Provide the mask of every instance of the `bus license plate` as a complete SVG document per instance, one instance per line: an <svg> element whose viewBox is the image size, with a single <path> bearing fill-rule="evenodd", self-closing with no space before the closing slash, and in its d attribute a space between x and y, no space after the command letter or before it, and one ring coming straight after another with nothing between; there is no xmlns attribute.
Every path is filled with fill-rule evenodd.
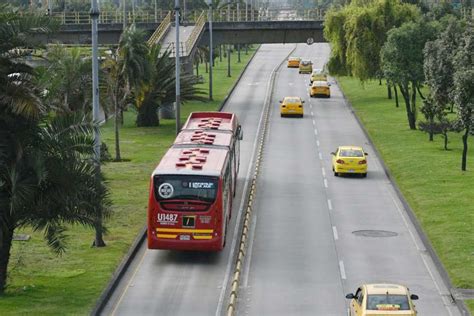
<svg viewBox="0 0 474 316"><path fill-rule="evenodd" d="M190 240L190 235L180 235L180 238L178 239L188 241Z"/></svg>

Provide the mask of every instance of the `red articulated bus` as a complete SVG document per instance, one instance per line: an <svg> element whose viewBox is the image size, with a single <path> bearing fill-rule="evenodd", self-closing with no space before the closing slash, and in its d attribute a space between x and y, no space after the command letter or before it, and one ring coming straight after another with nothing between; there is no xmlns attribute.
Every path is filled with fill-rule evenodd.
<svg viewBox="0 0 474 316"><path fill-rule="evenodd" d="M214 119L220 114L224 117L218 127L230 126L235 122L235 129L212 129L205 127L185 129L178 135L174 144L168 151L152 174L151 181L148 214L148 249L155 249L196 250L201 251L218 251L223 249L225 244L227 228L231 215L232 199L235 191L235 180L237 175L239 158L236 150L241 136L241 129L236 120L235 115L230 113L206 112L211 115L211 126L216 126ZM192 122L193 115L199 115L203 113L192 113L187 123ZM199 120L207 118L200 116Z"/></svg>

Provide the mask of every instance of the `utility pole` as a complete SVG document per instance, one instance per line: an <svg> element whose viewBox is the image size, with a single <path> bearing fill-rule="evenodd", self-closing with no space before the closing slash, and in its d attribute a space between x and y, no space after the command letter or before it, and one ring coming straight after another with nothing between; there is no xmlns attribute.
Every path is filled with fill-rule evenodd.
<svg viewBox="0 0 474 316"><path fill-rule="evenodd" d="M176 31L175 44L175 73L175 80L176 98L175 102L176 112L176 134L180 133L180 48L179 33L180 11L179 13L180 7L180 0L175 0L175 27Z"/></svg>
<svg viewBox="0 0 474 316"><path fill-rule="evenodd" d="M209 100L213 100L213 76L212 78L213 72L213 42L212 23L213 15L212 0L207 0L207 4L209 5L209 14L208 18L209 22L209 70Z"/></svg>
<svg viewBox="0 0 474 316"><path fill-rule="evenodd" d="M227 73L227 77L231 77L230 62L231 55L230 57L231 51L231 45L229 44L227 44L227 56L228 62ZM228 17L228 22L230 22L231 3L231 0L229 0L228 5L227 15Z"/></svg>
<svg viewBox="0 0 474 316"><path fill-rule="evenodd" d="M99 95L98 72L98 20L100 12L99 12L97 0L92 0L90 15L92 22L92 83L93 117L93 125L99 125ZM102 212L98 210L95 226L95 236L94 247L105 247L105 242L103 241L102 220ZM96 128L94 131L94 158L96 170L96 177L100 177L100 150L101 144L100 135Z"/></svg>
<svg viewBox="0 0 474 316"><path fill-rule="evenodd" d="M126 0L122 0L123 12L123 30L124 32L127 27L127 15L126 4Z"/></svg>

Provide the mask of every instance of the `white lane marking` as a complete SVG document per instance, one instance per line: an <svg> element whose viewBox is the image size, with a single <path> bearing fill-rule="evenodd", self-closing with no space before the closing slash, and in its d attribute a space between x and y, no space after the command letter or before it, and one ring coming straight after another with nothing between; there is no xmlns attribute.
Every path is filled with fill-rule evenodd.
<svg viewBox="0 0 474 316"><path fill-rule="evenodd" d="M327 189L328 187L328 183L326 177L324 180L324 185Z"/></svg>
<svg viewBox="0 0 474 316"><path fill-rule="evenodd" d="M332 203L330 199L327 200L329 210L332 210Z"/></svg>
<svg viewBox="0 0 474 316"><path fill-rule="evenodd" d="M324 178L326 175L326 173L324 167L322 167L322 174Z"/></svg>
<svg viewBox="0 0 474 316"><path fill-rule="evenodd" d="M318 131L315 127L314 132L315 130L315 135L318 135Z"/></svg>
<svg viewBox="0 0 474 316"><path fill-rule="evenodd" d="M116 312L129 288L143 262L144 259L147 252L147 250L145 250L140 260L126 286L120 297L115 306L111 314L111 316L115 315Z"/></svg>
<svg viewBox="0 0 474 316"><path fill-rule="evenodd" d="M291 86L294 84L291 82L287 83Z"/></svg>
<svg viewBox="0 0 474 316"><path fill-rule="evenodd" d="M320 144L319 140L316 141L318 148L320 145Z"/></svg>
<svg viewBox="0 0 474 316"><path fill-rule="evenodd" d="M338 240L338 234L336 226L332 226L334 238L336 240Z"/></svg>
<svg viewBox="0 0 474 316"><path fill-rule="evenodd" d="M322 154L323 153L319 153L319 159L322 160L323 159Z"/></svg>
<svg viewBox="0 0 474 316"><path fill-rule="evenodd" d="M250 267L252 255L252 249L255 236L255 231L256 227L257 217L255 214L253 217L251 226L249 234L250 234L250 238L248 248L246 254L247 254L245 263L243 280L242 284L245 289L248 285L248 281L249 277Z"/></svg>
<svg viewBox="0 0 474 316"><path fill-rule="evenodd" d="M310 103L310 107L312 110L312 103Z"/></svg>
<svg viewBox="0 0 474 316"><path fill-rule="evenodd" d="M225 276L223 282L216 311L216 316L220 316L222 313L222 309L224 302L224 298L229 278L230 278L231 270L238 237L239 231L238 227L235 228L233 237L231 250L228 259ZM258 135L256 135L254 142L252 154L249 164L247 174L245 180L245 184L244 189L242 192L242 197L240 202L240 206L236 223L240 223L241 215L242 217L244 203L246 196L247 189L249 184L250 175L252 170L252 164L254 160L257 151ZM258 126L257 127L257 134L259 130L260 131L264 116L265 111L265 107L270 96L269 91L271 84L271 80L267 82L266 95L264 101ZM272 75L280 65L276 65L270 75L270 79Z"/></svg>
<svg viewBox="0 0 474 316"><path fill-rule="evenodd" d="M312 121L313 125L316 125L316 123L314 119Z"/></svg>
<svg viewBox="0 0 474 316"><path fill-rule="evenodd" d="M343 261L341 260L340 259L339 264L340 271L341 277L342 279L346 279L346 275Z"/></svg>
<svg viewBox="0 0 474 316"><path fill-rule="evenodd" d="M313 110L312 112L311 110L311 115L314 116Z"/></svg>

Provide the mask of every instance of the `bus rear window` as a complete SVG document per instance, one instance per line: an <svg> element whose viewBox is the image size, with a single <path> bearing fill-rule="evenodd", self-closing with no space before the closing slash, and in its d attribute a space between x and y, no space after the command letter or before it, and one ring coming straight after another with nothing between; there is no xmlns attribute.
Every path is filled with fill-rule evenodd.
<svg viewBox="0 0 474 316"><path fill-rule="evenodd" d="M196 200L209 202L213 202L216 198L218 186L218 178L216 177L197 176L175 175L162 175L154 177L154 186L155 196L158 201L177 200Z"/></svg>

